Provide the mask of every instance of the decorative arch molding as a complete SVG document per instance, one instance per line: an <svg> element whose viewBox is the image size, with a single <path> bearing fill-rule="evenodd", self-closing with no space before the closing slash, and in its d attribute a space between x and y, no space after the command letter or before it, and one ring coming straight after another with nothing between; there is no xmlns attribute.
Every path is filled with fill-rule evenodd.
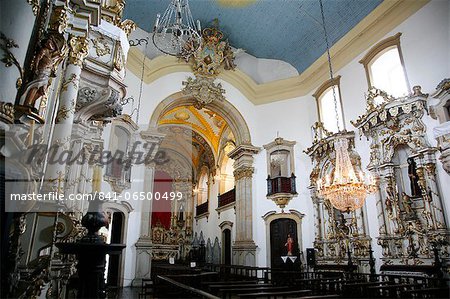
<svg viewBox="0 0 450 299"><path fill-rule="evenodd" d="M221 231L225 231L223 230L228 229L231 231L233 226L233 222L226 220L228 221L224 221L219 224L219 229L220 227Z"/></svg>
<svg viewBox="0 0 450 299"><path fill-rule="evenodd" d="M300 237L302 233L302 219L306 215L294 209L290 209L289 213L283 212L285 213L278 213L273 210L268 212L264 215L262 217L265 222L266 228L266 262L268 267L272 266L271 265L271 258L270 235L270 226L271 222L277 219L290 219L294 220L297 224L297 242L301 253L303 247L302 242L302 238Z"/></svg>
<svg viewBox="0 0 450 299"><path fill-rule="evenodd" d="M228 124L236 140L236 145L247 144L251 144L250 132L244 119L240 112L229 102L225 100L226 101L215 101L205 106L207 108L219 114ZM150 119L149 127L154 128L158 127L158 123L160 116L165 114L168 111L179 106L188 106L192 105L196 102L193 98L183 95L182 92L178 92L171 95L159 103L155 109Z"/></svg>
<svg viewBox="0 0 450 299"><path fill-rule="evenodd" d="M120 212L124 213L125 216L128 217L128 214L132 212L134 210L132 206L132 205L125 201L117 202L112 202L108 201L103 203L103 208L105 211L110 210L114 212Z"/></svg>

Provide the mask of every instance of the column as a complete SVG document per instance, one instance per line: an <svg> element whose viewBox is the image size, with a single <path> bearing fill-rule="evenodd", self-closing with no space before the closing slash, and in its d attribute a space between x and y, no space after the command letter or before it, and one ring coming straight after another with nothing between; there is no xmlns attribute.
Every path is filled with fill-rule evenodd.
<svg viewBox="0 0 450 299"><path fill-rule="evenodd" d="M58 111L56 118L56 125L53 133L52 146L58 146L55 157L59 157L63 152L70 150L71 136L74 116L81 71L84 58L88 55L88 40L82 36L71 36L69 40L69 52L63 81L60 94ZM62 187L61 183L65 181L66 174L65 169L66 165L59 163L49 163L45 176L46 184L44 191L61 191L55 189Z"/></svg>
<svg viewBox="0 0 450 299"><path fill-rule="evenodd" d="M429 219L428 220L433 229L444 230L446 229L446 225L444 217L443 208L437 183L436 170L436 162L434 149L433 151L428 149L420 155L419 159L415 159L417 163L417 173L419 177L419 184L422 189L425 207L428 207Z"/></svg>
<svg viewBox="0 0 450 299"><path fill-rule="evenodd" d="M235 205L236 215L236 239L233 245L233 264L251 266L255 266L256 262L256 245L253 239L252 188L252 182L254 169L253 167L253 156L259 152L259 148L249 145L240 145L229 153L229 157L234 159L234 171L236 194L236 201Z"/></svg>
<svg viewBox="0 0 450 299"><path fill-rule="evenodd" d="M135 245L136 247L136 258L135 277L132 283L133 286L140 286L143 278L151 278L152 239L151 238L152 233L151 229L152 207L152 201L148 200L144 200L142 203L141 214L140 235L138 240ZM154 130L148 130L140 133L144 143L155 144L153 151L149 153L153 159L154 158L164 137L164 135ZM153 193L155 169L156 165L153 162L146 165L144 171L144 177L143 192L147 193Z"/></svg>

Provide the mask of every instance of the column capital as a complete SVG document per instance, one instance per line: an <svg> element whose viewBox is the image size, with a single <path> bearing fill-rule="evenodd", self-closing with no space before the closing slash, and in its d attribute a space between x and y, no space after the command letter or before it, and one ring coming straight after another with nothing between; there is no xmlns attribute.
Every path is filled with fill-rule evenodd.
<svg viewBox="0 0 450 299"><path fill-rule="evenodd" d="M254 172L254 168L253 167L243 166L238 168L233 172L233 173L235 180L239 180L245 177L252 177Z"/></svg>
<svg viewBox="0 0 450 299"><path fill-rule="evenodd" d="M73 64L81 67L84 59L88 54L89 53L88 44L89 44L87 38L83 36L71 36L69 40L69 55L68 53L69 64Z"/></svg>
<svg viewBox="0 0 450 299"><path fill-rule="evenodd" d="M252 156L259 153L261 149L261 148L253 146L254 145L248 144L242 144L240 145L239 145L228 154L229 157L235 160L237 160L240 158L247 156Z"/></svg>
<svg viewBox="0 0 450 299"><path fill-rule="evenodd" d="M145 131L140 132L140 137L141 135L142 140L146 141L150 143L155 143L159 145L163 140L166 135L166 134L160 132L156 129L150 129L150 128Z"/></svg>

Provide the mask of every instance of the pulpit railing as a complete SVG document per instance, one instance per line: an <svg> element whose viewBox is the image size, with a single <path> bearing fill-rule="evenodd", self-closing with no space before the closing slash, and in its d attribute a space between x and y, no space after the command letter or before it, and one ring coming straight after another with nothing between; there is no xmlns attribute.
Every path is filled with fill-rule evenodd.
<svg viewBox="0 0 450 299"><path fill-rule="evenodd" d="M295 181L296 177L293 173L290 177L277 177L271 178L270 175L267 179L267 196L273 195L278 193L282 193L297 194L296 189L296 185Z"/></svg>
<svg viewBox="0 0 450 299"><path fill-rule="evenodd" d="M218 208L222 207L231 203L235 202L236 198L236 192L235 188L232 189L218 196Z"/></svg>
<svg viewBox="0 0 450 299"><path fill-rule="evenodd" d="M206 202L196 206L196 216L199 216L204 214L208 212L208 201Z"/></svg>

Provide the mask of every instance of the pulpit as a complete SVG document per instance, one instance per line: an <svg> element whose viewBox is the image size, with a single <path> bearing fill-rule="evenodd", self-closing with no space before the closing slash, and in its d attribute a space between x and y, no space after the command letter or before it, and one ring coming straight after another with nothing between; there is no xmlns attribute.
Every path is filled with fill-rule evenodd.
<svg viewBox="0 0 450 299"><path fill-rule="evenodd" d="M78 260L77 269L79 280L77 298L106 298L105 280L104 277L106 258L106 254L112 255L121 253L126 244L107 244L102 240L98 234L98 230L109 223L106 216L103 212L89 212L82 218L82 225L88 229L88 234L78 241L74 243L56 243L56 246L59 250L61 254L75 254Z"/></svg>

